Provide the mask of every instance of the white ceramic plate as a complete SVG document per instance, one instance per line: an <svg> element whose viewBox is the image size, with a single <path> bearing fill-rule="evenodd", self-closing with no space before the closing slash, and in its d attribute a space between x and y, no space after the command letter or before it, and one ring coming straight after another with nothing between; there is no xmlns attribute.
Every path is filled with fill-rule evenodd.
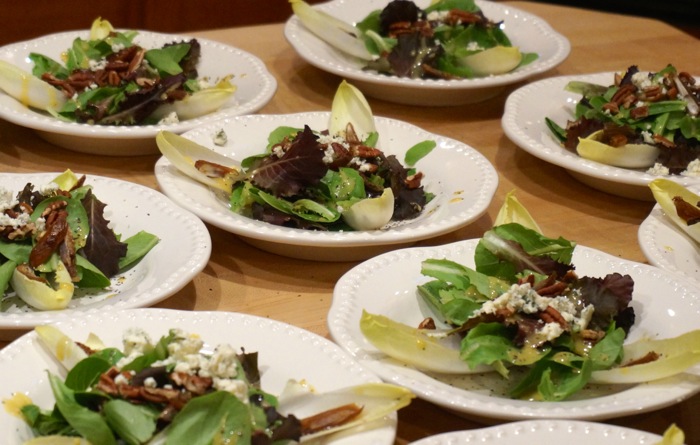
<svg viewBox="0 0 700 445"><path fill-rule="evenodd" d="M121 156L157 153L154 137L162 129L180 133L216 119L255 112L264 106L273 96L277 86L275 78L269 73L261 60L246 52L214 41L198 38L201 48L201 57L198 67L199 76L214 80L233 74L232 82L238 87L234 98L217 112L198 118L171 124L116 127L64 122L43 113L28 108L0 90L0 117L16 124L36 130L39 136L52 143L76 151L95 154ZM0 47L0 59L7 61L31 73L34 64L27 56L33 51L61 61L61 53L66 51L77 37L88 38L89 30L61 33ZM186 36L140 31L134 42L148 49L158 47L171 42L192 39Z"/></svg>
<svg viewBox="0 0 700 445"><path fill-rule="evenodd" d="M495 169L478 151L458 141L433 134L406 123L386 118L375 118L379 139L379 147L387 154L395 154L401 162L407 150L416 143L429 139L437 141L437 147L427 156L417 163L416 168L424 173L423 186L436 196L418 218L384 230L348 232L319 232L281 227L258 221L230 212L227 201L218 196L205 186L183 175L163 157L156 163L155 174L162 191L176 202L196 214L206 222L236 234L258 247L281 255L321 261L352 261L366 258L375 254L449 232L471 223L485 212L496 190L498 179ZM301 128L306 124L316 131L328 128L329 112L284 115L252 115L229 119L188 132L184 136L239 161L248 156L264 152L268 135L273 129L283 125ZM213 135L222 127L229 138L227 144L221 148L213 144Z"/></svg>
<svg viewBox="0 0 700 445"><path fill-rule="evenodd" d="M451 432L429 437L412 443L412 445L456 445L476 443L485 444L533 445L560 445L564 443L568 445L590 445L594 443L602 445L606 444L615 445L621 444L650 445L659 441L662 437L655 434L618 426L580 421L558 420L531 420L511 423L479 429L465 431Z"/></svg>
<svg viewBox="0 0 700 445"><path fill-rule="evenodd" d="M661 268L681 275L685 278L690 280L700 287L700 244L689 236L667 217L661 207L657 203L646 219L641 223L638 233L638 237L641 249L650 263ZM700 193L700 185L689 187L694 193Z"/></svg>
<svg viewBox="0 0 700 445"><path fill-rule="evenodd" d="M380 375L384 380L407 387L420 397L454 411L471 416L504 419L551 418L589 420L636 414L674 404L700 391L700 366L692 369L697 375L683 374L664 380L628 387L600 387L584 390L572 400L561 402L533 402L509 399L505 394L505 381L495 373L454 376L429 374L389 359L366 341L359 328L362 309L414 326L432 313L417 295L416 286L428 280L420 274L421 261L430 258L447 258L473 268L473 254L478 240L468 240L437 247L411 248L387 253L371 259L350 270L337 283L328 317L328 324L332 338L359 361ZM633 302L637 320L626 341L631 342L644 337L655 338L672 337L697 328L697 321L700 316L700 291L670 273L648 265L628 261L579 245L574 252L573 262L579 275L601 277L612 272L631 275L635 282Z"/></svg>
<svg viewBox="0 0 700 445"><path fill-rule="evenodd" d="M584 159L560 145L546 126L545 118L549 117L561 126L565 126L568 119L573 121L575 105L582 96L563 90L569 81L577 80L607 85L613 84L614 72L596 74L553 77L534 82L518 89L511 94L506 101L502 124L505 133L514 143L531 154L545 161L565 168L573 176L580 181L595 188L615 195L643 200L654 200L647 184L657 177L642 170L627 169L611 166ZM674 175L667 177L685 185L700 183L700 177L685 177Z"/></svg>
<svg viewBox="0 0 700 445"><path fill-rule="evenodd" d="M160 241L141 261L123 273L113 278L111 286L103 291L91 292L77 291L67 309L56 311L40 311L31 309L16 299L2 303L9 308L0 313L0 329L32 328L37 325L83 317L93 314L121 309L142 307L157 303L178 291L194 278L207 264L211 251L211 239L205 225L194 215L178 206L159 192L141 185L104 177L87 175L85 185L92 185L95 196L106 205L104 215L115 232L127 237L144 230L159 237ZM28 181L40 187L50 182L59 173L42 173L38 174L0 174L0 187L14 191L20 191Z"/></svg>
<svg viewBox="0 0 700 445"><path fill-rule="evenodd" d="M458 105L483 101L498 94L505 86L525 79L536 74L552 69L566 59L570 51L570 43L565 37L554 30L541 18L514 7L493 2L477 0L477 4L488 18L494 21L503 21L503 28L514 46L520 47L521 51L538 53L540 57L536 61L507 74L474 79L446 80L427 80L400 78L362 70L363 63L328 45L306 29L296 16L292 16L285 24L285 36L302 58L320 69L348 79L366 94L388 101L414 105L435 106ZM372 11L384 8L389 0L336 0L313 6L349 23L359 22ZM427 0L415 0L416 5L424 8L431 3Z"/></svg>
<svg viewBox="0 0 700 445"><path fill-rule="evenodd" d="M196 312L155 309L138 309L87 314L73 320L64 320L56 324L61 330L77 341L84 341L90 332L95 333L109 346L121 347L123 330L137 326L148 332L154 342L174 327L200 335L207 345L229 344L237 349L244 348L248 352L258 351L262 388L273 394L279 394L289 379L305 380L321 393L347 386L380 381L378 377L356 363L340 348L328 340L305 330L270 319L229 312ZM54 401L47 379L47 370L55 374L61 373L60 367L38 341L36 334L31 331L0 351L0 378L3 383L0 392L0 400L8 399L13 393L21 392L29 396L39 406L50 408ZM344 434L324 443L335 445L365 444L370 445L393 445L396 428L396 415L372 423L373 428L351 434ZM6 445L19 445L30 436L31 431L21 420L0 409L0 427Z"/></svg>

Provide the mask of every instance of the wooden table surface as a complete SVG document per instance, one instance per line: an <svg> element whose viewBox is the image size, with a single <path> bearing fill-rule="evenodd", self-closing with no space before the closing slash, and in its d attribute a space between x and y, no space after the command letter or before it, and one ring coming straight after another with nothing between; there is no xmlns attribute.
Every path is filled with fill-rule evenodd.
<svg viewBox="0 0 700 445"><path fill-rule="evenodd" d="M404 120L436 133L463 141L482 152L498 170L500 182L495 198L485 215L470 226L418 245L434 245L478 237L490 227L505 194L512 189L535 217L545 233L558 235L626 259L646 262L637 240L638 226L652 208L652 203L626 199L599 192L576 181L564 170L532 156L517 147L503 133L500 122L506 96L517 84L491 100L475 105L440 108L403 106L368 98L375 114ZM290 259L264 252L246 244L234 235L209 226L213 244L212 258L202 273L175 295L159 303L156 307L186 310L213 310L242 312L275 319L298 326L327 337L326 315L336 280L357 263L320 263ZM559 67L538 77L622 70L635 63L643 69L656 70L671 62L684 71L700 73L697 36L700 27L682 30L657 20L533 2L502 2L541 16L571 41L571 55ZM274 97L259 113L271 114L327 110L340 79L305 63L283 38L283 24L195 32L191 35L216 40L242 49L260 57L278 80L278 89ZM12 172L62 171L67 168L84 173L118 178L157 188L153 172L156 155L124 158L100 157L71 152L46 143L30 130L0 120L0 170ZM424 401L417 400L400 413L396 444L404 444L437 433L483 427L478 422L455 415ZM700 443L700 395L656 412L609 420L611 424L622 425L659 434L674 421L687 432L687 444ZM2 347L18 332L3 332Z"/></svg>

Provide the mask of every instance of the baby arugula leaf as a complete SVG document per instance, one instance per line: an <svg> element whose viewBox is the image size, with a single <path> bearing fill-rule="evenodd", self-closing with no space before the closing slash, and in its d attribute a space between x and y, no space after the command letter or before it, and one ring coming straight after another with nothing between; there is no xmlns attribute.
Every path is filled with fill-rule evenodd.
<svg viewBox="0 0 700 445"><path fill-rule="evenodd" d="M235 438L240 443L250 443L252 433L250 419L250 413L248 407L233 395L225 391L218 391L192 399L176 416L173 421L165 445L205 445L213 443L226 443Z"/></svg>
<svg viewBox="0 0 700 445"><path fill-rule="evenodd" d="M56 407L67 421L81 436L85 438L91 443L105 445L116 445L116 440L110 428L102 416L97 412L92 411L78 403L75 398L75 393L64 384L59 377L49 374L49 380L56 402Z"/></svg>

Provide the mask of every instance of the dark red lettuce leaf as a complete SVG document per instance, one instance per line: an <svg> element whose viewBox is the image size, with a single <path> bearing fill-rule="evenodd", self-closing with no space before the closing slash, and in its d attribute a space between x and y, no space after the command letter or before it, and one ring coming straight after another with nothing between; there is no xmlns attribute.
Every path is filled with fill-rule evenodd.
<svg viewBox="0 0 700 445"><path fill-rule="evenodd" d="M622 275L618 273L612 273L603 278L583 277L577 280L576 286L580 289L582 302L587 305L592 304L595 308L589 327L593 329L606 330L612 321L615 321L618 327L622 327L627 333L634 321L634 311L629 305L631 301L634 288L634 280L628 275Z"/></svg>
<svg viewBox="0 0 700 445"><path fill-rule="evenodd" d="M389 34L391 26L396 23L406 22L411 23L416 22L419 18L423 18L423 12L413 1L405 0L393 0L381 11L379 19L380 19L380 33L385 36Z"/></svg>
<svg viewBox="0 0 700 445"><path fill-rule="evenodd" d="M679 130L677 131L674 138L674 147L666 147L661 144L655 145L661 150L657 161L668 167L671 174L679 174L687 169L689 163L700 157L700 143L695 139L686 139Z"/></svg>
<svg viewBox="0 0 700 445"><path fill-rule="evenodd" d="M109 221L104 218L104 209L106 205L97 199L90 190L82 200L82 204L87 213L89 225L89 231L85 245L79 252L109 278L115 275L119 272L119 259L127 254L127 245L119 241L111 228L108 227Z"/></svg>
<svg viewBox="0 0 700 445"><path fill-rule="evenodd" d="M393 73L400 77L404 77L419 78L423 76L423 66L426 65L436 68L437 60L441 55L443 51L442 46L434 44L434 39L426 37L419 32L400 34L397 38L397 43L392 50L387 56L387 60Z"/></svg>
<svg viewBox="0 0 700 445"><path fill-rule="evenodd" d="M400 221L414 218L420 213L426 204L426 197L422 186L412 189L406 187L407 170L398 160L394 155L389 155L382 162L378 173L391 188L395 198L392 220Z"/></svg>
<svg viewBox="0 0 700 445"><path fill-rule="evenodd" d="M304 188L317 185L327 172L328 166L323 162L324 152L317 140L318 138L309 127L305 126L303 131L298 134L287 151L282 157L270 156L265 158L255 167L251 177L252 184L278 197L290 197L299 195Z"/></svg>
<svg viewBox="0 0 700 445"><path fill-rule="evenodd" d="M327 231L328 229L327 225L312 222L297 216L280 211L268 205L264 205L257 203L253 203L251 207L253 219L265 222L274 225L300 229L310 230Z"/></svg>

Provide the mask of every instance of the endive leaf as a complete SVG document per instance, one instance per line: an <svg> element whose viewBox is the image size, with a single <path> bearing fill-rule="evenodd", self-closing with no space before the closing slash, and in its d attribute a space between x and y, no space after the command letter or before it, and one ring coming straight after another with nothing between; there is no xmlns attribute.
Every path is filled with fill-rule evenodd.
<svg viewBox="0 0 700 445"><path fill-rule="evenodd" d="M211 187L217 189L230 193L234 183L241 180L245 177L241 170L237 168L235 161L208 148L200 145L188 139L171 132L165 131L160 131L156 137L156 143L163 156L176 167L179 171L193 179ZM195 162L199 160L203 160L234 169L236 173L222 178L218 177L213 178L206 175L199 171L195 166Z"/></svg>
<svg viewBox="0 0 700 445"><path fill-rule="evenodd" d="M657 203L661 206L666 216L672 220L679 228L685 232L696 241L700 244L700 223L689 225L685 220L678 216L678 212L674 203L674 198L679 197L687 203L697 208L700 201L700 195L695 194L679 183L663 178L659 178L650 182L649 186Z"/></svg>
<svg viewBox="0 0 700 445"><path fill-rule="evenodd" d="M34 108L47 111L55 111L61 108L66 101L65 96L56 88L31 74L8 62L0 60L0 89L17 100L24 105Z"/></svg>
<svg viewBox="0 0 700 445"><path fill-rule="evenodd" d="M372 60L373 56L366 48L363 41L360 37L361 31L350 24L336 18L324 12L314 8L302 0L289 0L294 13L306 28L322 40L335 48L352 56L365 60Z"/></svg>
<svg viewBox="0 0 700 445"><path fill-rule="evenodd" d="M78 362L87 357L87 354L76 344L74 340L69 337L55 326L49 325L35 326L35 331L40 341L54 356L64 367L67 370L72 369Z"/></svg>
<svg viewBox="0 0 700 445"><path fill-rule="evenodd" d="M331 115L329 125L329 134L334 135L345 136L347 125L351 123L359 139L364 139L372 133L376 132L376 128L373 115L369 104L361 91L354 86L343 80L340 84L335 94L332 104Z"/></svg>
<svg viewBox="0 0 700 445"><path fill-rule="evenodd" d="M158 120L174 112L180 120L186 120L195 118L215 112L225 105L233 96L238 88L230 82L230 76L218 82L215 86L197 91L185 97L184 99L160 106L152 116L154 119Z"/></svg>
<svg viewBox="0 0 700 445"><path fill-rule="evenodd" d="M602 130L590 134L587 138L579 138L579 142L577 146L577 152L581 157L608 165L626 168L645 168L653 166L659 154L659 149L653 145L645 144L629 144L616 148L598 141L602 134Z"/></svg>
<svg viewBox="0 0 700 445"><path fill-rule="evenodd" d="M515 196L515 191L509 191L506 196L503 204L500 209L494 222L494 226L497 226L512 223L517 223L525 227L540 233L543 233L534 219L524 206L519 201Z"/></svg>
<svg viewBox="0 0 700 445"><path fill-rule="evenodd" d="M437 336L431 336L430 331L417 329L392 320L385 316L372 314L364 311L360 322L360 329L366 339L378 349L390 357L423 370L454 374L465 374L492 371L490 367L478 367L473 369L460 359L459 350L448 345Z"/></svg>
<svg viewBox="0 0 700 445"><path fill-rule="evenodd" d="M100 16L93 21L91 26L90 35L90 40L101 40L107 38L110 34L110 33L114 32L114 28L108 20L103 20Z"/></svg>
<svg viewBox="0 0 700 445"><path fill-rule="evenodd" d="M63 309L68 306L73 296L75 286L72 281L70 275L62 261L58 261L54 275L54 283L45 283L36 279L29 278L16 267L11 278L11 285L19 297L29 305L40 310L56 310Z"/></svg>
<svg viewBox="0 0 700 445"><path fill-rule="evenodd" d="M349 404L354 404L362 408L361 412L352 420L339 426L304 436L304 441L362 425L384 417L408 405L415 396L410 390L396 385L381 383L371 383L348 387L324 393L315 393L308 385L291 379L279 397L279 411L286 415L291 414L302 419L326 411Z"/></svg>
<svg viewBox="0 0 700 445"><path fill-rule="evenodd" d="M61 174L52 180L52 182L58 185L59 189L65 191L70 191L79 183L79 179L69 168Z"/></svg>
<svg viewBox="0 0 700 445"><path fill-rule="evenodd" d="M607 370L592 372L591 382L598 383L614 383L623 384L647 382L675 375L684 372L690 367L700 362L700 330L695 330L673 338L656 340L641 340L623 347L623 365ZM649 362L627 366L625 364L641 359L651 353L658 354L658 359Z"/></svg>
<svg viewBox="0 0 700 445"><path fill-rule="evenodd" d="M517 47L496 46L465 57L459 63L470 68L474 76L481 77L502 74L510 72L518 66L522 58L522 54Z"/></svg>
<svg viewBox="0 0 700 445"><path fill-rule="evenodd" d="M386 187L380 197L363 199L354 204L348 209L342 213L343 218L354 230L377 230L384 226L391 220L394 209L394 196L391 187Z"/></svg>
<svg viewBox="0 0 700 445"><path fill-rule="evenodd" d="M685 435L683 431L674 423L668 427L664 433L661 441L654 444L655 445L683 445L685 442Z"/></svg>

